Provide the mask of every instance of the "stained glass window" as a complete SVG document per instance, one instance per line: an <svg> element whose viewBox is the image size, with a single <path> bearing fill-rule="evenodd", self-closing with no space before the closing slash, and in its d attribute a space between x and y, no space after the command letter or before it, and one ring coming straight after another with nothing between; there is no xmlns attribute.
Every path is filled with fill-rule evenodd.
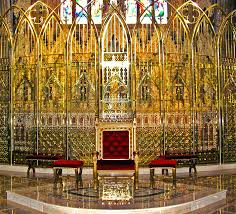
<svg viewBox="0 0 236 214"><path fill-rule="evenodd" d="M103 0L94 0L89 2L88 0L77 0L73 3L76 4L75 16L78 24L87 24L87 5L91 3L91 16L95 24L102 24L102 12ZM154 13L157 23L162 24L167 24L168 9L166 0L159 0L154 2ZM141 15L140 20L142 24L152 24L152 0L140 0L139 5ZM137 4L136 0L125 0L126 12L126 24L136 24L137 20ZM72 10L73 0L61 0L62 4L61 9L61 19L64 24L72 24L72 16L73 18ZM115 5L117 4L117 0L110 0L110 4Z"/></svg>
<svg viewBox="0 0 236 214"><path fill-rule="evenodd" d="M77 23L80 24L87 24L87 13L86 15L87 10L86 5L87 7L87 0L76 0L76 8L75 15L77 19L76 20Z"/></svg>
<svg viewBox="0 0 236 214"><path fill-rule="evenodd" d="M127 0L126 3L126 23L129 24L136 24L137 20L137 5L135 0Z"/></svg>
<svg viewBox="0 0 236 214"><path fill-rule="evenodd" d="M154 8L155 14L155 18L158 24L167 24L168 9L166 0L160 0L156 2L155 1Z"/></svg>
<svg viewBox="0 0 236 214"><path fill-rule="evenodd" d="M140 3L140 13L142 14L140 18L141 24L151 24L152 22L152 8L151 3L152 5L152 0L141 0Z"/></svg>
<svg viewBox="0 0 236 214"><path fill-rule="evenodd" d="M92 2L91 13L94 24L101 24L102 20L102 11L101 7L102 9L103 0L95 0Z"/></svg>
<svg viewBox="0 0 236 214"><path fill-rule="evenodd" d="M61 8L61 19L64 24L72 24L72 1L70 0L61 0L62 3Z"/></svg>
<svg viewBox="0 0 236 214"><path fill-rule="evenodd" d="M110 0L110 4L113 5L117 5L117 0Z"/></svg>

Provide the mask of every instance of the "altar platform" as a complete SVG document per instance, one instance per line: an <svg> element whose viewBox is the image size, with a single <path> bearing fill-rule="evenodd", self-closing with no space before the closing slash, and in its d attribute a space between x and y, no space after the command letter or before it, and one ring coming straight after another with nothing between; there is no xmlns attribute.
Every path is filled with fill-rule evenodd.
<svg viewBox="0 0 236 214"><path fill-rule="evenodd" d="M220 175L210 176L189 177L186 173L178 176L176 186L173 185L171 177L160 176L156 179L154 188L150 189L149 175L141 175L139 181L139 189L133 191L133 198L122 200L120 197L119 200L103 200L101 197L101 189L94 191L91 175L83 175L83 187L76 189L74 176L67 176L63 177L63 186L58 185L56 189L53 184L53 180L52 176L46 177L27 178L23 177L16 179L21 179L21 185L13 185L7 192L7 199L9 203L13 202L42 213L55 213L59 214L64 213L111 213L176 213L209 213L201 210L216 210L226 205L226 189L222 188ZM119 196L125 191L119 188ZM117 188L111 188L111 191L117 191ZM111 187L115 185L111 180Z"/></svg>

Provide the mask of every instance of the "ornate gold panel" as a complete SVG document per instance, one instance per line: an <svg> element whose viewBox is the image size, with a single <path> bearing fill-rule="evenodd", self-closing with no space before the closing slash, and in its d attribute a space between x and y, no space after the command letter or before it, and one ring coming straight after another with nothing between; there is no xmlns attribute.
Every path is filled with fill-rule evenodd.
<svg viewBox="0 0 236 214"><path fill-rule="evenodd" d="M85 165L90 166L92 166L93 162L92 156L93 158L93 152L95 151L96 133L95 127L87 127L75 128L75 127L69 129L68 137L69 145L69 157L73 159L81 159L85 161Z"/></svg>
<svg viewBox="0 0 236 214"><path fill-rule="evenodd" d="M72 24L65 24L60 16L60 3L54 9L40 1L23 10L16 6L9 9L0 19L0 152L0 162L23 163L25 154L35 152L62 153L67 158L80 158L85 160L87 165L92 165L92 153L96 148L97 127L101 128L107 121L117 123L114 128L137 120L136 143L141 165L145 163L168 150L175 152L198 152L201 163L236 161L234 151L236 147L235 133L235 37L235 10L227 15L216 5L211 6L204 10L191 0L181 5L179 0L168 5L168 24L158 24L154 18L154 12L150 8L146 11L150 24L142 24L142 11L138 10L137 24L127 24L123 12L124 4L112 5L108 3L102 7L102 16L101 25L91 21L91 4L85 10L84 19L87 23L81 23L72 16ZM209 1L202 1L201 5L209 5Z"/></svg>
<svg viewBox="0 0 236 214"><path fill-rule="evenodd" d="M8 55L9 49L9 36L7 32L7 29L3 23L1 19L0 22L0 33L1 37L0 42L0 125L0 162L7 163L9 163L10 157L9 149L10 145L9 136L10 132L10 128L8 122L9 114L10 116L9 112L10 90L9 86L10 70L10 60Z"/></svg>

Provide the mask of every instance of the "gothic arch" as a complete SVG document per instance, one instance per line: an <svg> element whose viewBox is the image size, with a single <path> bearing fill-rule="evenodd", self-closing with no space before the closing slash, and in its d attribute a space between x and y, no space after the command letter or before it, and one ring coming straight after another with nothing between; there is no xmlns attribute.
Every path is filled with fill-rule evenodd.
<svg viewBox="0 0 236 214"><path fill-rule="evenodd" d="M236 54L235 56L236 42L236 25L235 21L236 13L236 9L226 16L222 23L220 27L219 34L217 40L218 51L219 55L218 63L219 89L219 125L219 142L221 146L221 151L220 151L223 155L220 161L229 162L236 160L234 155L235 145L235 126L236 128L235 119L235 110L236 88L235 79L236 81L235 69L236 61L235 63Z"/></svg>
<svg viewBox="0 0 236 214"><path fill-rule="evenodd" d="M163 50L165 66L164 65L163 76L164 80L163 85L163 96L164 100L163 107L163 148L164 151L173 151L192 150L193 146L191 125L192 105L191 101L192 99L192 80L191 67L190 30L188 17L185 17L184 11L188 11L188 9L194 7L193 1L188 1L182 5L177 9L171 6L172 13L169 19L169 23L167 24L166 31L163 36L163 43L164 47Z"/></svg>
<svg viewBox="0 0 236 214"><path fill-rule="evenodd" d="M196 132L195 141L196 151L201 152L206 152L210 150L214 154L215 160L213 161L218 161L218 155L217 148L219 147L218 142L218 129L216 125L218 122L218 108L217 93L218 89L217 87L218 83L217 74L217 62L216 41L216 37L217 27L211 20L211 16L214 15L213 11L216 10L222 11L217 5L213 5L204 11L200 9L201 13L194 27L192 38L192 45L193 49L192 62L194 66L195 87L194 96L194 108L196 117L195 120L195 134Z"/></svg>
<svg viewBox="0 0 236 214"><path fill-rule="evenodd" d="M35 108L36 74L37 60L37 52L38 48L37 43L37 35L34 27L30 19L27 14L17 7L13 6L13 14L18 14L18 22L15 29L13 29L14 40L13 41L13 58L12 63L13 65L11 82L12 90L12 123L12 147L16 148L20 148L23 143L29 150L29 152L33 152L35 148L36 136L35 129L36 113L34 112ZM13 160L13 161L17 163L17 160Z"/></svg>
<svg viewBox="0 0 236 214"><path fill-rule="evenodd" d="M11 146L11 142L9 142L9 131L11 127L8 121L8 119L10 116L10 100L11 96L10 81L9 82L11 75L11 66L12 44L12 39L9 27L5 20L0 15L0 121L1 125L0 136L1 148L2 148L0 152L0 161L4 163L9 163L10 150Z"/></svg>
<svg viewBox="0 0 236 214"><path fill-rule="evenodd" d="M104 23L104 26L101 31L101 53L100 57L101 61L101 72L99 77L102 90L100 92L101 101L100 106L100 111L99 111L101 118L113 119L125 117L132 118L132 101L131 97L133 96L132 91L132 72L130 64L131 60L131 40L130 33L122 17L114 10L113 10L106 19Z"/></svg>
<svg viewBox="0 0 236 214"><path fill-rule="evenodd" d="M129 16L125 13L126 2L119 0L93 6L97 9L102 7L98 22L93 20L92 4L77 6L82 13L81 20L76 19L75 0L71 9L72 18L69 24L60 12L61 3L52 8L40 0L24 11L14 5L0 19L1 25L0 29L7 41L2 42L0 48L0 67L4 72L4 78L0 75L0 85L2 91L12 86L13 90L0 95L0 107L1 115L9 115L11 123L9 128L7 122L1 122L4 126L4 130L11 129L11 143L5 138L6 132L0 132L0 139L4 139L4 146L12 146L10 158L13 163L23 163L22 152L33 152L64 153L66 158L84 158L88 164L92 163L90 154L95 150L96 130L113 121L124 122L122 116L126 115L125 122L131 126L135 125L136 133L132 135L139 147L141 164L168 150L179 152L199 151L200 162L218 162L235 160L234 150L235 80L234 70L235 64L234 58L235 40L235 12L229 14L226 19L223 10L215 5L203 10L192 1L188 1L182 5L169 3L167 24L161 23L155 13L155 1L140 10L141 1L132 1L132 7L137 6L136 12ZM3 46L7 46L9 54L8 58L4 58ZM13 25L10 24L10 13L13 13ZM143 15L147 13L148 22L144 22ZM135 17L131 24L127 17ZM9 106L9 94L13 95ZM224 154L218 160L217 153ZM0 121L5 120L0 115ZM108 117L102 117L107 113Z"/></svg>
<svg viewBox="0 0 236 214"><path fill-rule="evenodd" d="M140 162L145 163L152 159L157 155L161 154L162 149L161 138L162 134L161 113L162 74L162 34L161 27L154 18L153 11L149 9L154 5L153 1L140 15L141 18L146 13L148 13L149 24L141 24L141 21L136 23L132 30L132 49L133 57L132 66L134 73L134 79L133 83L135 103L135 107L136 117L138 124L136 135L137 147L139 148L140 158ZM141 4L140 1L136 1L137 4ZM149 148L155 148L153 150Z"/></svg>
<svg viewBox="0 0 236 214"><path fill-rule="evenodd" d="M38 113L37 113L39 122L38 125L38 131L37 150L43 153L47 150L50 153L55 153L66 154L66 108L67 108L66 104L67 70L66 66L67 62L66 47L66 35L68 31L67 27L63 25L61 20L55 11L61 6L59 5L53 10L42 2L37 2L30 8L29 12L35 10L44 14L42 20L37 21L37 15L35 20L35 24L38 28L39 38L39 62L38 60L39 68L37 75L37 107Z"/></svg>
<svg viewBox="0 0 236 214"><path fill-rule="evenodd" d="M71 158L81 158L86 159L87 154L92 153L95 149L95 141L96 131L94 125L95 114L97 114L98 79L99 53L99 41L97 28L92 19L89 18L88 10L90 10L90 6L85 8L81 7L83 14L83 19L84 23L80 23L79 19L75 19L71 26L67 39L68 63L68 69L67 77L68 81L67 94L68 118L68 142L67 140L68 156ZM92 160L87 160L90 165Z"/></svg>

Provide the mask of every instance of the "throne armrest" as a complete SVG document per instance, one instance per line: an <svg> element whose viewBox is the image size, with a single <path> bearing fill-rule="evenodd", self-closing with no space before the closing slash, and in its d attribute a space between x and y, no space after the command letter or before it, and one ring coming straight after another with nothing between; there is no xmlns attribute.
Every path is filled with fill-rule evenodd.
<svg viewBox="0 0 236 214"><path fill-rule="evenodd" d="M99 152L98 151L94 151L93 154L93 178L96 179L97 179L97 163Z"/></svg>
<svg viewBox="0 0 236 214"><path fill-rule="evenodd" d="M134 151L133 153L135 165L135 170L136 174L138 174L138 170L139 160L139 152L138 151Z"/></svg>
<svg viewBox="0 0 236 214"><path fill-rule="evenodd" d="M135 164L139 165L138 164L139 160L139 152L138 151L134 151L133 153Z"/></svg>
<svg viewBox="0 0 236 214"><path fill-rule="evenodd" d="M138 184L139 170L139 152L138 151L134 151L133 153L135 165L135 188L138 189Z"/></svg>

